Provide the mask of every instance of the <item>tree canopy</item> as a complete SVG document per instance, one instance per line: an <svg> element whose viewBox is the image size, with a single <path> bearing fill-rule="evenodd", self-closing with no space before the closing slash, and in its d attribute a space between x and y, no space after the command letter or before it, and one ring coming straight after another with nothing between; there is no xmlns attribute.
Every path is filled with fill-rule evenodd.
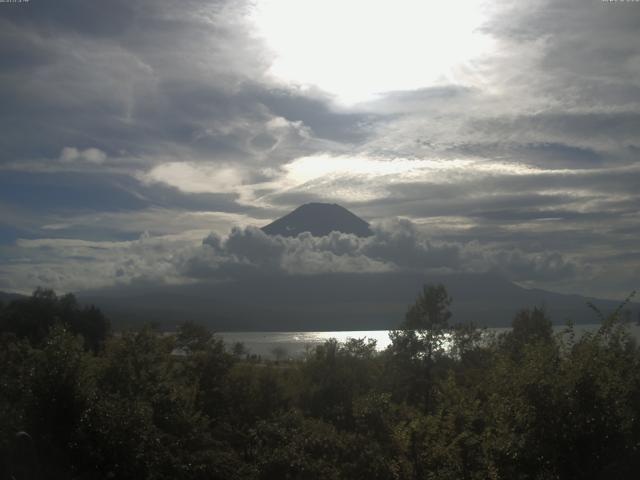
<svg viewBox="0 0 640 480"><path fill-rule="evenodd" d="M602 328L579 336L570 323L562 333L554 333L546 311L533 307L516 313L511 330L493 337L469 325L451 325L450 298L442 285L424 287L386 350L377 352L375 342L357 338L341 343L332 338L299 359L280 358L278 362L249 360L242 349L226 344L202 326L185 322L175 335L164 335L149 326L111 336L105 334L104 321L98 310L79 306L72 296L59 297L49 290L37 290L31 298L0 306L0 478L155 479L490 479L632 479L640 469L640 351L621 310L602 317Z"/></svg>

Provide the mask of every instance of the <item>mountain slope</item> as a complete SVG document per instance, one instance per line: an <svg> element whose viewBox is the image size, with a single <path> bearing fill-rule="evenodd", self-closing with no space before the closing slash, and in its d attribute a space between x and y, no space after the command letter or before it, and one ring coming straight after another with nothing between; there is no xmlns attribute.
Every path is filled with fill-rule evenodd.
<svg viewBox="0 0 640 480"><path fill-rule="evenodd" d="M2 302L6 304L10 303L11 301L20 299L27 298L25 295L14 293L8 292L4 292L0 291L0 302Z"/></svg>
<svg viewBox="0 0 640 480"><path fill-rule="evenodd" d="M577 323L597 323L598 319L585 304L590 300L606 313L615 309L619 302L524 289L501 277L490 274L456 274L432 276L404 273L378 273L372 274L332 274L298 276L268 275L215 284L207 283L177 286L126 288L79 293L80 301L96 304L117 324L157 321L171 327L186 319L204 323L217 331L268 331L363 330L396 328L402 321L409 305L413 303L424 284L443 283L453 298L453 323L473 321L478 325L495 327L508 326L519 309L544 305L555 324L563 324L569 317ZM635 317L640 307L635 303L631 308Z"/></svg>
<svg viewBox="0 0 640 480"><path fill-rule="evenodd" d="M309 203L299 207L290 213L276 220L261 229L269 235L277 235L289 237L294 237L303 232L309 232L314 236L324 236L334 231L365 237L372 234L368 223L343 207L336 204L316 203Z"/></svg>

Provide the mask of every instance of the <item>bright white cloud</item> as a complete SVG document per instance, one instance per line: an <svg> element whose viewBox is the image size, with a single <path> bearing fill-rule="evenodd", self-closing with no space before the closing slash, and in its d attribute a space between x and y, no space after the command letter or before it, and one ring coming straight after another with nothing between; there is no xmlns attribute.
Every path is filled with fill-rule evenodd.
<svg viewBox="0 0 640 480"><path fill-rule="evenodd" d="M446 159L407 157L386 158L368 154L336 155L323 153L297 158L283 165L280 171L273 169L264 169L265 176L272 178L266 181L251 182L250 173L237 166L227 166L188 162L171 162L161 163L138 177L146 182L156 182L166 184L188 193L234 193L238 195L238 203L273 207L274 196L286 194L297 195L311 195L328 201L347 202L362 202L396 197L395 188L405 188L412 184L428 183L432 185L472 185L483 180L498 179L522 179L547 178L593 177L613 172L627 172L632 175L638 174L638 167L625 165L615 168L566 169L537 167L523 163L471 158L450 158ZM578 198L593 196L593 191L576 185L572 189L563 184L560 190L553 181L546 187L539 182L535 186L537 193L561 194ZM482 193L486 197L491 197L491 193ZM584 203L585 209L591 205Z"/></svg>
<svg viewBox="0 0 640 480"><path fill-rule="evenodd" d="M371 99L378 93L397 90L409 90L440 84L476 84L478 74L472 60L492 49L492 39L479 30L485 20L487 11L480 0L462 0L454 2L441 2L418 0L259 0L251 15L258 36L263 37L276 56L269 72L277 78L296 84L319 87L334 94L343 102L348 104Z"/></svg>
<svg viewBox="0 0 640 480"><path fill-rule="evenodd" d="M298 183L302 183L329 175L361 175L370 176L393 175L403 175L420 170L448 170L468 165L470 161L445 161L400 158L388 159L363 156L333 156L326 154L317 155L298 158L284 167L290 179Z"/></svg>
<svg viewBox="0 0 640 480"><path fill-rule="evenodd" d="M187 162L170 162L157 165L140 178L148 182L157 182L166 184L188 193L220 193L237 191L243 181L243 175L238 168L230 166L206 165Z"/></svg>
<svg viewBox="0 0 640 480"><path fill-rule="evenodd" d="M520 163L468 158L462 159L395 158L391 159L366 155L338 155L321 154L297 158L284 166L285 175L272 184L282 190L287 188L291 192L298 192L315 195L321 198L347 202L376 200L394 196L389 190L395 185L405 186L415 183L428 183L433 185L468 184L489 178L516 178L543 177L556 178L561 176L602 174L612 170L591 169L587 172L580 170L538 168ZM557 191L544 188L545 193L560 193L579 196L588 196L593 192L578 189ZM618 170L637 173L637 168L624 166Z"/></svg>

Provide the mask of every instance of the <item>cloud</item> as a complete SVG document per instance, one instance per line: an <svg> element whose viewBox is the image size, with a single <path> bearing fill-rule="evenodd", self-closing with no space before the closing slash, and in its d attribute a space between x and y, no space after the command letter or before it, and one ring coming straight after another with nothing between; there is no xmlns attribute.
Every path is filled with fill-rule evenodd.
<svg viewBox="0 0 640 480"><path fill-rule="evenodd" d="M536 0L520 4L500 1L487 4L477 35L492 42L455 74L423 85L424 75L411 76L411 85L386 82L398 73L430 68L428 48L419 43L388 49L389 44L438 32L446 22L429 31L424 15L411 18L405 33L389 40L387 21L406 18L408 9L375 16L375 42L367 44L367 59L349 56L351 44L338 45L340 56L320 59L314 69L346 54L349 63L328 73L357 95L378 89L375 98L348 106L335 104L336 93L273 78L275 53L257 33L250 17L255 2L219 0L86 2L62 0L54 3L32 2L25 8L4 9L0 24L0 209L0 269L15 288L34 283L23 272L44 272L59 285L83 285L71 275L99 278L103 257L108 268L102 283L113 281L108 250L127 255L142 230L149 230L153 238L190 231L191 240L213 228L220 237L220 249L190 245L202 255L184 254L205 276L225 268L230 276L236 268L285 272L343 271L418 268L498 271L542 286L569 288L582 291L616 284L634 288L637 254L640 114L640 50L637 45L640 11L633 3ZM307 201L338 201L373 222L403 215L414 223L382 227L370 242L344 237L299 240L273 245L255 232L224 233L233 225L262 225ZM116 242L68 256L69 245L16 245L16 238L49 239L53 236L74 240ZM132 260L117 281L151 275L152 262ZM168 262L172 278L192 279L177 258ZM323 55L337 45L323 34L313 46ZM246 253L252 248L275 248L272 260ZM387 7L357 1L357 6L379 14ZM440 9L448 15L468 15L460 7ZM626 262L619 259L621 251L631 255ZM303 52L311 63L320 57ZM392 68L410 62L409 70ZM364 75L357 85L346 81ZM294 18L286 29L299 27ZM356 43L366 36L349 36ZM374 79L367 71L382 72Z"/></svg>
<svg viewBox="0 0 640 480"><path fill-rule="evenodd" d="M537 281L569 279L573 278L579 273L586 273L590 267L586 265L580 265L558 252L546 251L528 253L516 248L504 249L497 247L489 247L481 245L476 242L471 242L463 247L461 263L473 271L490 271L499 273L515 281L533 284Z"/></svg>
<svg viewBox="0 0 640 480"><path fill-rule="evenodd" d="M234 228L225 239L212 234L203 240L205 254L190 259L188 271L214 271L219 268L225 274L230 274L235 266L239 266L243 274L249 269L260 275L267 273L308 275L308 274L354 272L380 272L393 270L393 266L367 256L359 251L359 238L352 235L347 235L335 232L326 237L314 237L306 232L294 238L267 235L255 227ZM210 268L202 268L201 262L205 262Z"/></svg>
<svg viewBox="0 0 640 480"><path fill-rule="evenodd" d="M64 147L61 152L59 157L61 162L66 163L80 161L80 162L84 161L93 164L102 164L107 159L107 155L102 151L96 148L88 148L84 150L80 150L74 147Z"/></svg>
<svg viewBox="0 0 640 480"><path fill-rule="evenodd" d="M16 243L15 261L0 268L0 288L21 285L23 291L45 284L62 291L144 284L151 286L184 284L198 282L225 282L253 278L268 278L330 274L377 273L406 273L427 275L493 272L531 287L546 283L562 286L598 274L611 274L584 259L546 248L524 250L504 242L444 241L428 235L417 225L405 219L396 219L374 224L372 236L363 238L338 232L322 237L314 237L307 233L294 237L269 236L254 226L234 227L227 233L211 233L202 239L202 230L193 230L171 235L151 235L147 232L132 240L96 241L62 238L19 239Z"/></svg>
<svg viewBox="0 0 640 480"><path fill-rule="evenodd" d="M232 192L237 191L238 187L243 183L242 173L238 169L231 166L216 166L208 167L201 165L194 165L189 163L175 162L160 164L152 169L143 176L143 180L150 182L154 182L163 183L177 188L181 191L188 193L209 193Z"/></svg>
<svg viewBox="0 0 640 480"><path fill-rule="evenodd" d="M404 218L373 225L373 236L364 238L338 232L322 237L314 237L307 233L294 237L269 236L256 227L234 228L226 238L213 233L204 239L201 252L187 260L185 273L200 278L223 276L246 275L248 271L256 275L273 274L289 274L304 275L324 273L338 273L409 272L418 273L489 272L499 272L516 281L533 281L574 277L581 267L558 252L524 252L514 248L506 248L495 245L482 245L478 242L461 243L432 241L412 223Z"/></svg>
<svg viewBox="0 0 640 480"><path fill-rule="evenodd" d="M491 48L491 39L479 27L484 19L480 0L465 0L455 7L449 4L430 5L414 0L401 0L394 2L370 2L355 0L347 3L331 0L322 2L274 1L258 1L252 15L259 35L264 36L268 45L277 54L269 70L272 75L285 81L302 85L316 85L336 95L340 101L348 104L398 89L409 90L440 83L445 79L459 82L468 80L465 67L478 56ZM327 36L326 25L331 25L331 34ZM296 21L282 21L293 17Z"/></svg>
<svg viewBox="0 0 640 480"><path fill-rule="evenodd" d="M95 288L102 288L114 285L128 285L134 283L146 283L156 285L185 283L190 280L179 273L177 266L190 256L197 241L193 236L193 232L177 235L152 236L145 232L136 239L124 241L93 241L63 238L18 239L15 249L23 255L15 255L13 261L0 268L0 288L21 290L27 292L39 286L46 286L61 291L80 291Z"/></svg>

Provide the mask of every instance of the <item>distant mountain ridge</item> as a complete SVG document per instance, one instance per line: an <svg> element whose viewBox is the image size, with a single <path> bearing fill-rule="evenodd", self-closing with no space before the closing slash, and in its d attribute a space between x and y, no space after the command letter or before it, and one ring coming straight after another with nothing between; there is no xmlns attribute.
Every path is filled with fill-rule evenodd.
<svg viewBox="0 0 640 480"><path fill-rule="evenodd" d="M20 299L27 298L27 296L21 294L9 292L6 292L0 291L0 302L6 303L10 303L12 301Z"/></svg>
<svg viewBox="0 0 640 480"><path fill-rule="evenodd" d="M587 302L594 302L605 314L613 311L621 302L523 288L498 275L490 274L463 274L425 275L414 273L385 272L381 273L367 273L245 277L232 282L148 287L125 287L79 292L80 301L99 306L115 324L140 324L148 320L175 326L181 321L190 320L202 323L217 331L307 331L397 329L410 305L414 303L424 284L443 283L453 298L453 323L473 322L481 326L508 327L516 313L524 307L545 306L555 325L561 325L569 318L579 324L599 322L598 317L587 307ZM629 304L634 319L640 310L640 304Z"/></svg>
<svg viewBox="0 0 640 480"><path fill-rule="evenodd" d="M424 284L443 283L453 298L453 323L472 321L480 326L507 327L519 309L536 306L544 306L557 326L570 318L578 324L598 323L598 318L588 307L587 302L593 303L606 314L615 310L621 301L555 293L537 289L525 289L500 276L492 274L459 274L429 275L387 272L381 273L324 274L320 275L248 277L232 282L179 285L114 287L76 293L80 303L97 305L119 329L152 321L172 328L186 320L202 323L217 331L314 331L390 329L398 326ZM28 298L21 294L0 292L0 301L6 305L14 300ZM632 321L640 317L640 304L632 303L627 306Z"/></svg>
<svg viewBox="0 0 640 480"><path fill-rule="evenodd" d="M325 236L334 231L365 237L372 235L370 227L368 223L340 205L324 203L308 203L297 208L293 211L262 228L262 231L270 235L278 235L288 237L294 237L304 232L308 232L314 236Z"/></svg>

